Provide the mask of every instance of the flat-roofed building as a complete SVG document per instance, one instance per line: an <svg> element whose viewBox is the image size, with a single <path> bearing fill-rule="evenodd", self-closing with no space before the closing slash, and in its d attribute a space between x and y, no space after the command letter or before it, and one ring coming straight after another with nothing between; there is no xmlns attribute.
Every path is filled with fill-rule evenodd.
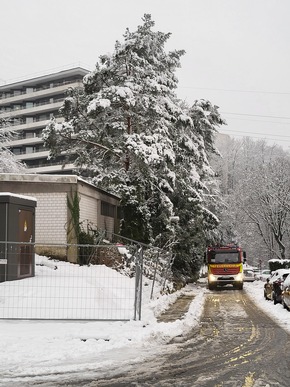
<svg viewBox="0 0 290 387"><path fill-rule="evenodd" d="M74 169L73 162L63 165L64 155L54 160L48 160L49 150L44 148L42 137L42 131L46 126L51 117L56 117L58 123L64 121L59 112L59 108L61 107L67 91L69 87L83 87L82 79L89 71L81 67L73 68L49 74L0 86L0 118L8 118L11 126L17 135L7 145L18 160L25 163L31 173L66 174L72 173Z"/></svg>
<svg viewBox="0 0 290 387"><path fill-rule="evenodd" d="M111 239L114 234L119 234L120 214L120 198L117 196L100 189L75 175L19 174L10 174L0 173L0 192L9 193L15 195L22 195L33 198L37 201L37 207L35 213L35 240L37 247L35 252L45 255L54 253L63 256L67 255L67 246L72 245L77 243L74 214L71 205L74 201L75 195L77 195L79 203L79 217L78 221L84 231L90 228L103 232L107 239ZM71 253L68 259L73 262L75 259L74 254Z"/></svg>

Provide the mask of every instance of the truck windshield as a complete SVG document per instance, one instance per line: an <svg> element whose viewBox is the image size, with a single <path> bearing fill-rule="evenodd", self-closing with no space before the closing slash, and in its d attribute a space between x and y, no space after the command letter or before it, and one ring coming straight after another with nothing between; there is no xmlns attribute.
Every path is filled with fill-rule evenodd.
<svg viewBox="0 0 290 387"><path fill-rule="evenodd" d="M210 255L210 262L213 263L238 263L239 261L239 252L212 252Z"/></svg>

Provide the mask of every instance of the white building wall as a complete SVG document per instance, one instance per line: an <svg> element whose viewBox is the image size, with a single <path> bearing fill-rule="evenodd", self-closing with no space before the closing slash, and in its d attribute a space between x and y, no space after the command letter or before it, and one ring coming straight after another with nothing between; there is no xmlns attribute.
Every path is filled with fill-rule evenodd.
<svg viewBox="0 0 290 387"><path fill-rule="evenodd" d="M91 196L91 197L81 194L80 197L80 222L82 222L82 226L83 226L85 231L87 231L87 225L93 226L94 230L95 229L99 227L98 222L98 206L99 200L96 200L96 198Z"/></svg>
<svg viewBox="0 0 290 387"><path fill-rule="evenodd" d="M28 192L22 194L34 197L37 199L37 206L35 210L35 240L37 244L41 243L48 244L62 244L66 242L67 238L67 193L36 193Z"/></svg>

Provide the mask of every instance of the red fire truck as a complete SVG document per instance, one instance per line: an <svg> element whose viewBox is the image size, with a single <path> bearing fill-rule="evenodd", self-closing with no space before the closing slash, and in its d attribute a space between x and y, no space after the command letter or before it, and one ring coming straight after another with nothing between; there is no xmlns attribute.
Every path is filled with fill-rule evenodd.
<svg viewBox="0 0 290 387"><path fill-rule="evenodd" d="M246 258L246 253L242 249L242 248L234 244L231 244L223 246L211 246L207 248L206 254L206 258L208 270L208 288L211 290L215 289L217 286L221 286L229 284L232 284L234 288L239 289L243 289L243 263Z"/></svg>

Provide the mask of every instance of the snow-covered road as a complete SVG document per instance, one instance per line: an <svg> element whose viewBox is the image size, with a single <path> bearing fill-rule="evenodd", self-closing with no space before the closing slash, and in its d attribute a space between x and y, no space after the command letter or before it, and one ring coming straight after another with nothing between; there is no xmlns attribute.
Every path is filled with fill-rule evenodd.
<svg viewBox="0 0 290 387"><path fill-rule="evenodd" d="M203 310L206 294L211 292L202 284L193 284L171 295L156 296L154 300L150 300L150 286L144 287L142 321L116 322L88 322L18 321L4 320L0 321L0 337L2 348L6 348L0 354L0 386L29 385L35 379L49 381L50 375L55 380L62 380L65 374L74 373L84 375L95 373L104 374L121 368L125 369L126 363L129 367L153 356L159 357L166 348L166 344L176 337L186 335L193 327L198 326ZM275 305L263 299L263 282L258 281L253 283L246 283L244 290L257 305L289 332L290 328L290 313L279 304ZM191 294L195 296L184 318L168 323L158 323L157 316L182 294Z"/></svg>

